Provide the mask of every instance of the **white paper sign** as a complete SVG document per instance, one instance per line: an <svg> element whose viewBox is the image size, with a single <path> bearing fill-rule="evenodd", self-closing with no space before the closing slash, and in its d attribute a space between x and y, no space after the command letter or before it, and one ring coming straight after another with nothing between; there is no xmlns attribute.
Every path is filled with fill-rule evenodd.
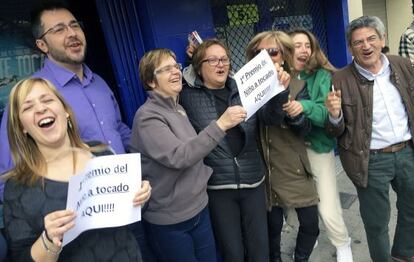
<svg viewBox="0 0 414 262"><path fill-rule="evenodd" d="M116 227L126 225L141 220L141 207L133 207L133 199L141 184L141 161L140 154L126 154L102 156L91 159L82 173L70 178L69 183L67 202L66 208L76 211L75 226L64 234L63 242L63 246L70 242L83 232L90 229Z"/></svg>
<svg viewBox="0 0 414 262"><path fill-rule="evenodd" d="M234 75L238 88L242 104L247 113L246 121L249 118L267 102L273 97L286 89L279 83L275 67L269 55L266 50L262 50L259 54L245 65Z"/></svg>

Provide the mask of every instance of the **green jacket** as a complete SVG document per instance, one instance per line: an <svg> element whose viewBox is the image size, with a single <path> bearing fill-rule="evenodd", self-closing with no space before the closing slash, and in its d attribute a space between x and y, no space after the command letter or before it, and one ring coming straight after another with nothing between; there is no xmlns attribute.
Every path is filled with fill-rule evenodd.
<svg viewBox="0 0 414 262"><path fill-rule="evenodd" d="M319 153L326 153L331 151L334 147L335 141L326 134L324 127L325 122L328 116L328 113L324 103L331 86L331 73L324 69L320 69L310 75L303 71L299 74L299 78L306 81L309 94L311 100L303 100L299 101L303 108L304 115L311 120L312 126L312 130L304 139L310 144L310 148Z"/></svg>

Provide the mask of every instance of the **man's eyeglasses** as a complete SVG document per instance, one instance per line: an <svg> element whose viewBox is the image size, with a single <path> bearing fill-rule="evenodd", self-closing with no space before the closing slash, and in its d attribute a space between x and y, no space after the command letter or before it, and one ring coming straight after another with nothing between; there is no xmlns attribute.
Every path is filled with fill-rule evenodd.
<svg viewBox="0 0 414 262"><path fill-rule="evenodd" d="M358 48L363 46L365 42L365 40L364 40L360 39L362 40L356 40L351 43L353 47L358 47ZM376 42L379 38L377 35L373 35L369 36L366 40L369 44L372 44Z"/></svg>
<svg viewBox="0 0 414 262"><path fill-rule="evenodd" d="M177 64L168 65L155 70L154 71L154 75L166 72L171 73L172 73L174 69L180 70L181 72L182 68L182 65L179 63L175 63Z"/></svg>
<svg viewBox="0 0 414 262"><path fill-rule="evenodd" d="M219 57L212 57L205 59L201 61L201 63L208 62L209 65L212 66L217 66L220 62L225 66L229 65L230 63L230 59L227 57L217 58Z"/></svg>
<svg viewBox="0 0 414 262"><path fill-rule="evenodd" d="M255 51L255 55L258 55L262 50L266 50L269 55L272 56L277 56L279 54L280 50L276 48L269 48L267 49L259 49Z"/></svg>
<svg viewBox="0 0 414 262"><path fill-rule="evenodd" d="M70 28L75 31L79 31L82 30L82 23L78 21L72 21L68 24L62 23L60 23L50 28L43 33L38 39L42 39L45 35L49 33L59 35L67 32L69 28Z"/></svg>

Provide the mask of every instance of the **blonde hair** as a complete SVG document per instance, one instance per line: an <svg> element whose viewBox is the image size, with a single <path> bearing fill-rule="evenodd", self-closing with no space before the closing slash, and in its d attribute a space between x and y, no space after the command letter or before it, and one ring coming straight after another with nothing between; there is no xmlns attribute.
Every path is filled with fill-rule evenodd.
<svg viewBox="0 0 414 262"><path fill-rule="evenodd" d="M299 34L303 34L307 36L310 42L311 48L311 56L310 56L308 61L305 66L305 70L306 72L311 74L318 70L322 68L332 73L336 71L337 69L331 64L321 48L319 42L314 35L309 31L305 29L299 28L301 29L295 29L288 33L292 38L296 35Z"/></svg>
<svg viewBox="0 0 414 262"><path fill-rule="evenodd" d="M273 39L279 47L279 51L281 52L282 58L284 62L283 67L289 74L292 70L293 62L294 46L292 41L290 37L285 32L272 30L270 31L266 31L259 33L251 39L247 46L246 51L246 60L249 61L256 55L257 48L263 40Z"/></svg>
<svg viewBox="0 0 414 262"><path fill-rule="evenodd" d="M45 158L39 150L35 140L29 134L25 133L19 115L23 101L31 91L36 84L40 84L52 92L58 99L62 103L63 107L68 114L68 126L67 130L71 146L83 149L90 151L87 145L83 143L79 135L78 130L73 111L56 89L51 82L42 78L30 78L19 81L12 89L9 96L8 116L7 129L11 153L16 167L8 173L5 178L11 178L15 179L23 184L32 185L42 177L47 171L47 164Z"/></svg>

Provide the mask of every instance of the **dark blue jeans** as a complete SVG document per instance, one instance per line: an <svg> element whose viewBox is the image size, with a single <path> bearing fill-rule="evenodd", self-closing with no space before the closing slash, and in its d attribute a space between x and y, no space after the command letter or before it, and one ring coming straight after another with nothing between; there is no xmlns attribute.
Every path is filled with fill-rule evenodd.
<svg viewBox="0 0 414 262"><path fill-rule="evenodd" d="M403 256L414 256L414 243L413 239L414 233L414 149L410 146L400 151L393 153L370 153L368 169L368 184L367 188L357 187L358 197L359 197L361 217L364 223L370 255L373 261L391 262L389 234L390 207L389 192L391 186L397 195L397 201L396 205L398 212L397 223L391 253Z"/></svg>
<svg viewBox="0 0 414 262"><path fill-rule="evenodd" d="M138 243L141 253L143 262L157 262L157 260L154 254L154 252L148 242L148 238L146 235L145 229L143 224L141 221L128 225L129 230L133 233Z"/></svg>
<svg viewBox="0 0 414 262"><path fill-rule="evenodd" d="M163 262L216 262L216 251L213 233L210 220L208 208L206 207L198 214L192 218L181 223L169 225L156 225L144 220L144 225L147 231L147 236L150 244L155 252L158 259Z"/></svg>

